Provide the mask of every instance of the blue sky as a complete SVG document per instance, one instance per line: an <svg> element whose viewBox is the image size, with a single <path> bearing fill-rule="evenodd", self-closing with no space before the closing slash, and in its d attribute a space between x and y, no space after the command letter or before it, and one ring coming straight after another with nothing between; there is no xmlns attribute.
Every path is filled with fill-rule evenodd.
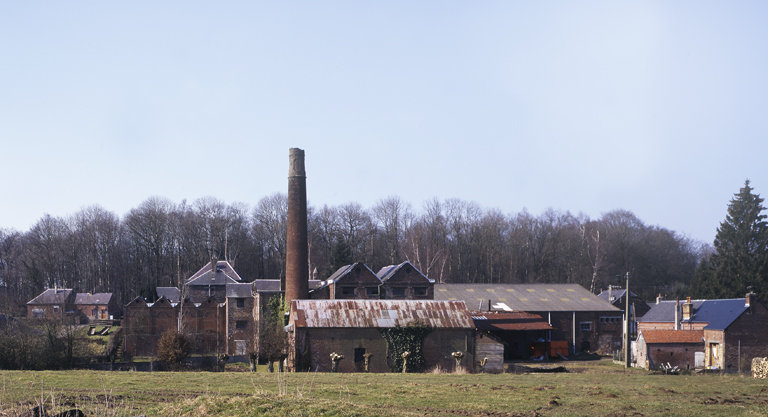
<svg viewBox="0 0 768 417"><path fill-rule="evenodd" d="M768 171L764 162L768 149L768 45L768 3L755 1L564 2L506 1L332 2L4 2L0 2L0 151L2 178L0 227L26 230L46 213L63 217L95 203L121 216L153 194L191 202L203 196L254 204L262 197L287 190L288 148L305 149L309 203L316 206L358 202L368 208L382 198L396 194L418 209L428 198L461 198L511 214L525 209L537 215L549 207L595 217L617 208L629 209L647 224L665 227L710 243L732 197L749 177L756 192L768 197Z"/></svg>

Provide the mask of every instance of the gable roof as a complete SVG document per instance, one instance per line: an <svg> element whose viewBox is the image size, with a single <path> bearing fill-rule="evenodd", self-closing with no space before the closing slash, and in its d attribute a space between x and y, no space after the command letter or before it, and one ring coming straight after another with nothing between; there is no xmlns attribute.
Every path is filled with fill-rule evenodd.
<svg viewBox="0 0 768 417"><path fill-rule="evenodd" d="M434 300L463 300L471 307L486 308L490 299L493 311L524 311L528 312L561 311L594 311L617 312L621 311L577 284L434 284Z"/></svg>
<svg viewBox="0 0 768 417"><path fill-rule="evenodd" d="M473 329L474 325L464 302L420 300L294 300L291 304L290 323L296 327L325 328L389 328L397 326L406 326L410 323L420 321L433 328L452 328Z"/></svg>
<svg viewBox="0 0 768 417"><path fill-rule="evenodd" d="M332 283L338 282L340 280L352 271L358 266L362 266L371 273L374 277L379 278L374 272L363 263L357 262L349 265L342 266L327 279L323 281L319 282L317 286L311 289L316 290L321 289L328 286Z"/></svg>
<svg viewBox="0 0 768 417"><path fill-rule="evenodd" d="M227 276L238 282L242 282L243 280L237 272L228 261L216 261L216 270L223 272ZM200 270L194 273L187 281L187 283L201 276L206 274L210 275L211 271L211 264L209 261L204 267L200 268Z"/></svg>
<svg viewBox="0 0 768 417"><path fill-rule="evenodd" d="M703 328L709 330L724 330L744 312L748 309L745 298L738 299L702 300L691 300L693 307L693 316L687 320L682 320L682 310L679 313L681 323L709 323ZM655 304L651 305L651 309L642 317L638 318L638 322L653 322L674 323L675 317L675 306L677 301L669 300L665 300ZM681 308L683 303L680 303Z"/></svg>
<svg viewBox="0 0 768 417"><path fill-rule="evenodd" d="M34 298L27 303L29 305L60 304L64 304L67 298L69 297L73 290L71 289L47 289L42 293Z"/></svg>
<svg viewBox="0 0 768 417"><path fill-rule="evenodd" d="M214 274L209 270L186 281L186 285L193 286L225 285L241 282L231 276L224 270L217 269L216 273Z"/></svg>
<svg viewBox="0 0 768 417"><path fill-rule="evenodd" d="M156 290L158 298L164 297L173 303L178 303L180 300L181 293L179 289L175 287L157 287Z"/></svg>
<svg viewBox="0 0 768 417"><path fill-rule="evenodd" d="M113 293L97 293L93 294L87 293L77 293L75 297L75 305L105 305L109 303L113 296Z"/></svg>
<svg viewBox="0 0 768 417"><path fill-rule="evenodd" d="M397 271L407 266L411 268L415 271L425 279L431 283L436 281L428 278L424 275L408 261L402 263L397 265L392 265L386 266L380 269L378 273L375 274L383 283L390 279Z"/></svg>
<svg viewBox="0 0 768 417"><path fill-rule="evenodd" d="M644 330L640 332L646 343L646 344L665 343L687 343L691 344L695 343L699 343L703 344L703 340L704 334L703 330Z"/></svg>

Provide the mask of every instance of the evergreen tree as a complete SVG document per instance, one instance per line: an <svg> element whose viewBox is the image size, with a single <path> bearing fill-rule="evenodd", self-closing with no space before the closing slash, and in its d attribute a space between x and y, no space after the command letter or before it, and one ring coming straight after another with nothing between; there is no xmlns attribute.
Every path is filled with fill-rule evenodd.
<svg viewBox="0 0 768 417"><path fill-rule="evenodd" d="M765 210L762 204L764 200L757 194L753 194L749 180L746 180L745 185L729 204L726 219L720 225L714 242L715 252L708 260L709 266L703 262L697 271L695 295L710 298L743 298L750 286L764 300L768 295L766 281L768 252L766 245L768 237L768 224L765 220L767 216L761 213Z"/></svg>
<svg viewBox="0 0 768 417"><path fill-rule="evenodd" d="M340 268L344 266L349 265L353 263L353 259L352 250L350 246L345 242L341 239L337 239L333 251L331 255L331 274L338 270Z"/></svg>

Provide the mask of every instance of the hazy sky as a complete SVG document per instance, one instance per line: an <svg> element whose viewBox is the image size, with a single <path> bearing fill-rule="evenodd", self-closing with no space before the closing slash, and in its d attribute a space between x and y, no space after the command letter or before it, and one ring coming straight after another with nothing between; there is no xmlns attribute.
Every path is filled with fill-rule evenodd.
<svg viewBox="0 0 768 417"><path fill-rule="evenodd" d="M305 149L309 203L316 206L358 202L367 208L386 196L397 195L420 211L426 199L461 198L510 214L526 209L536 216L549 207L595 218L618 207L632 211L642 220L711 243L732 197L749 177L756 192L768 197L768 1L645 1L641 2L475 1L139 2L28 2L0 1L0 227L27 231L44 213L63 217L95 203L121 216L154 194L189 203L202 196L253 204L266 195L287 191L288 148Z"/></svg>

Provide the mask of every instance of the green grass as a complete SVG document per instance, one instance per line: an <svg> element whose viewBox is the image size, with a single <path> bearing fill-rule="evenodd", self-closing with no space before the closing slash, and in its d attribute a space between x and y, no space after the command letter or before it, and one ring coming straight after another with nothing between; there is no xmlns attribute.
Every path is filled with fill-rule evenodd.
<svg viewBox="0 0 768 417"><path fill-rule="evenodd" d="M90 415L132 416L142 414L150 416L250 415L341 416L416 415L449 416L577 416L600 415L624 416L689 415L710 416L733 415L768 415L767 381L736 375L706 375L676 376L657 375L634 369L627 370L606 360L590 362L563 362L572 373L560 374L495 375L485 374L333 374L325 373L269 374L262 365L256 373L244 372L244 367L227 367L241 372L211 373L207 372L155 373L75 371L43 372L1 371L3 386L0 396L0 415L8 415L42 402L68 405L94 410Z"/></svg>

